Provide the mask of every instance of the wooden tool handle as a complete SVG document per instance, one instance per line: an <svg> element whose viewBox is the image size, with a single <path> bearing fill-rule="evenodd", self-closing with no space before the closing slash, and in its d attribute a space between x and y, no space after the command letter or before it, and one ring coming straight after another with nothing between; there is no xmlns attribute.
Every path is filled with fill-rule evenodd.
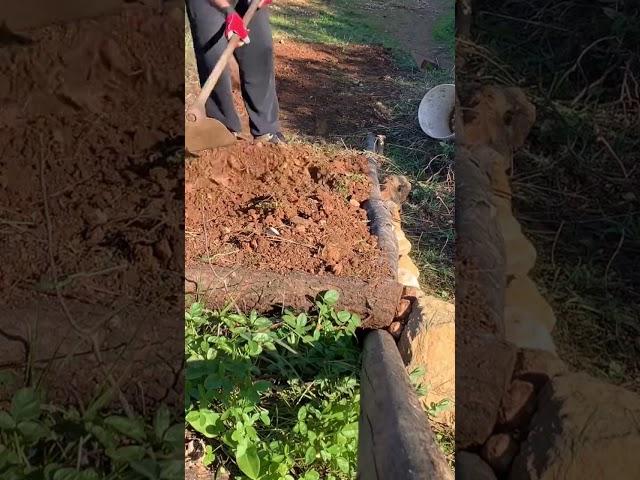
<svg viewBox="0 0 640 480"><path fill-rule="evenodd" d="M233 35L224 51L202 88L199 94L194 102L187 112L187 118L192 117L191 120L196 120L199 116L204 115L204 108L206 100L210 95L225 69L231 56L236 48L240 45L241 40L237 35ZM246 26L248 26L255 15L259 8L260 0L252 0L252 1L243 19Z"/></svg>

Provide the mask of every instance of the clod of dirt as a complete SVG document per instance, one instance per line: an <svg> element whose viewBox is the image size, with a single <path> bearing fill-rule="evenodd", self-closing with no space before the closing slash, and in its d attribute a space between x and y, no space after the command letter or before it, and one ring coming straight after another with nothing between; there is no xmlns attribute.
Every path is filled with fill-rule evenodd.
<svg viewBox="0 0 640 480"><path fill-rule="evenodd" d="M383 261L375 239L369 232L365 211L358 206L369 197L370 185L365 174L367 162L364 156L343 152L327 155L307 146L241 144L210 152L190 162L186 168L186 267L206 262L221 267L238 265L277 272L298 271L317 274L326 273L370 279L390 274Z"/></svg>

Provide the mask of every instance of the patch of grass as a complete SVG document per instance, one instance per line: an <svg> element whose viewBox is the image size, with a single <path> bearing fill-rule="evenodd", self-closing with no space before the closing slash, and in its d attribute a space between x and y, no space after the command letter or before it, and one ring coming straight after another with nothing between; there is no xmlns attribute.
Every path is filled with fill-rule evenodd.
<svg viewBox="0 0 640 480"><path fill-rule="evenodd" d="M433 431L437 442L446 459L453 471L455 471L455 430L451 426L437 421L435 418L441 413L449 410L453 402L451 399L444 399L437 403L433 402L425 408L425 413ZM420 398L426 396L428 388L423 382L426 372L423 367L418 367L409 374L410 380Z"/></svg>
<svg viewBox="0 0 640 480"><path fill-rule="evenodd" d="M455 438L455 430L446 424L430 422L437 442L443 452L446 459L453 472L455 472L455 453L456 449Z"/></svg>
<svg viewBox="0 0 640 480"><path fill-rule="evenodd" d="M361 183L367 181L365 175L359 174L350 173L350 174L341 175L337 180L333 186L334 191L335 191L346 200L351 193L353 184L356 183Z"/></svg>
<svg viewBox="0 0 640 480"><path fill-rule="evenodd" d="M455 11L453 6L437 19L432 32L433 38L447 47L452 56L455 54Z"/></svg>
<svg viewBox="0 0 640 480"><path fill-rule="evenodd" d="M587 258L588 263L569 266L563 261L558 271L551 268L551 260L543 256L537 272L540 278L545 279L555 278L555 283L560 288L545 288L544 293L554 306L563 305L555 308L559 319L555 333L561 356L571 364L587 370L594 375L614 383L622 383L638 389L636 381L638 368L638 344L635 340L640 336L640 327L638 320L637 303L627 301L618 295L606 293L604 284L605 272L602 265ZM624 279L616 276L607 279L608 286L613 292L622 289L633 298L638 296L635 292L629 290L625 284ZM592 342L595 337L598 341Z"/></svg>
<svg viewBox="0 0 640 480"><path fill-rule="evenodd" d="M184 426L182 422L175 423L166 407L159 407L152 419L146 419L140 416L131 416L108 410L105 406L111 398L110 392L105 393L83 409L52 404L45 401L43 392L39 389L28 387L17 390L12 399L9 410L0 411L0 476L5 480L39 479L54 480L133 480L143 478L154 480L176 480L184 478L183 450Z"/></svg>
<svg viewBox="0 0 640 480"><path fill-rule="evenodd" d="M271 20L275 36L281 38L290 38L298 41L334 45L347 45L351 44L370 45L379 45L390 50L400 68L411 70L415 70L416 66L414 61L410 56L393 37L377 29L365 12L351 1L345 0L334 0L329 4L315 0L310 0L301 5L295 2L288 3L284 5L273 5L272 9Z"/></svg>
<svg viewBox="0 0 640 480"><path fill-rule="evenodd" d="M204 310L200 304L193 304L186 314L185 347L187 358L186 389L186 416L189 426L203 437L208 445L204 461L218 469L222 467L236 475L241 473L248 479L303 479L308 480L353 478L356 471L359 395L358 375L360 360L360 351L353 335L361 320L356 316L344 311L336 312L333 308L338 299L337 292L328 291L319 299L314 312L295 314L289 311L276 318L266 318L253 313L247 316L228 312L212 312Z"/></svg>

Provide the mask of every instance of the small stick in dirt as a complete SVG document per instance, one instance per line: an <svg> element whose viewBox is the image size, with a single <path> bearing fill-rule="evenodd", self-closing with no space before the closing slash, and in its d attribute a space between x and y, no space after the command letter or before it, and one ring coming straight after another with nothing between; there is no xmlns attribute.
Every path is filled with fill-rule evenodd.
<svg viewBox="0 0 640 480"><path fill-rule="evenodd" d="M89 278L89 277L102 275L126 269L127 265L125 263L117 266L91 272L80 272L68 275L62 280L54 282L48 282L42 281L37 283L35 286L36 290L44 291L56 289L64 287L72 283L76 278Z"/></svg>
<svg viewBox="0 0 640 480"><path fill-rule="evenodd" d="M203 255L202 260L209 263L213 261L215 259L221 257L232 255L237 253L241 250L237 249L236 249L229 252L225 252L216 254L209 256L204 256Z"/></svg>
<svg viewBox="0 0 640 480"><path fill-rule="evenodd" d="M271 241L287 243L293 244L305 247L310 249L314 249L317 247L315 246L298 242L291 240L276 237L270 236L269 237L268 235L263 237Z"/></svg>
<svg viewBox="0 0 640 480"><path fill-rule="evenodd" d="M14 221L0 218L0 224L5 225L10 225L14 226L21 225L30 226L34 226L35 224L34 222L22 221Z"/></svg>
<svg viewBox="0 0 640 480"><path fill-rule="evenodd" d="M615 250L607 264L605 271L604 280L605 290L608 290L608 277L610 268L614 260L619 253L621 249L625 239L625 231L623 228L620 239Z"/></svg>
<svg viewBox="0 0 640 480"><path fill-rule="evenodd" d="M609 143L602 135L598 135L597 140L605 145L608 151L611 155L616 161L620 167L625 179L628 179L629 177L623 162L617 154L613 149Z"/></svg>

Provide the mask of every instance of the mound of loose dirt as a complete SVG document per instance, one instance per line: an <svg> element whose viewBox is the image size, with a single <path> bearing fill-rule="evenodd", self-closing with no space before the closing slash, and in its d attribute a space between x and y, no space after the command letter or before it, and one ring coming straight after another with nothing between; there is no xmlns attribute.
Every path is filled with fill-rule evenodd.
<svg viewBox="0 0 640 480"><path fill-rule="evenodd" d="M220 149L193 160L187 165L185 183L186 197L186 266L205 262L220 266L242 266L279 272L296 271L312 273L326 273L370 279L390 274L383 262L374 237L369 232L365 211L359 205L369 197L370 185L366 176L366 157L343 151L329 156L308 146L240 144L227 149Z"/></svg>

